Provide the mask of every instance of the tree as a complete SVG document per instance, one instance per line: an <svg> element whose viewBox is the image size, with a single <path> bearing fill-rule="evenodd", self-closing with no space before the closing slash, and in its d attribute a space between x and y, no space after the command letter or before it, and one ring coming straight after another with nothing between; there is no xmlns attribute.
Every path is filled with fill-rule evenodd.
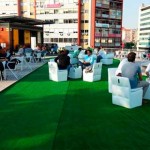
<svg viewBox="0 0 150 150"><path fill-rule="evenodd" d="M131 49L136 46L135 43L131 42L127 42L126 44L125 42L125 48L127 49Z"/></svg>

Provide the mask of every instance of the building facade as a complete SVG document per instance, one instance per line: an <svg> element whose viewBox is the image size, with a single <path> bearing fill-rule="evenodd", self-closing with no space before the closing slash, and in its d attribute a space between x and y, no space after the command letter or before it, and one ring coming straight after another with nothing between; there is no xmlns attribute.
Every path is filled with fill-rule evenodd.
<svg viewBox="0 0 150 150"><path fill-rule="evenodd" d="M123 4L123 0L6 0L8 1L1 0L5 9L0 11L0 15L15 15L27 17L31 18L47 20L47 21L52 20L54 24L44 25L44 43L57 43L61 47L67 45L71 45L76 44L80 45L84 48L89 47L101 47L99 46L110 48L117 48L121 47L122 41L122 18ZM11 12L7 11L11 10ZM9 7L12 9L7 8Z"/></svg>
<svg viewBox="0 0 150 150"><path fill-rule="evenodd" d="M138 32L137 34L137 29L132 29L124 28L123 26L122 31L122 42L125 43L131 42L136 43L137 42L137 38Z"/></svg>
<svg viewBox="0 0 150 150"><path fill-rule="evenodd" d="M148 6L144 6L144 4L140 7L139 11L139 15L138 30L138 39L137 50L142 51L142 50L146 51L150 50L150 5Z"/></svg>

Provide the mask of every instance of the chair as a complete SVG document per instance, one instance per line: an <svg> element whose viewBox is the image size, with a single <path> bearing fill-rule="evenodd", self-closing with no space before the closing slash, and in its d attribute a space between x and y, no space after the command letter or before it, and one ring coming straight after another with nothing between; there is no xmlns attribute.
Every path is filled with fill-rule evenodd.
<svg viewBox="0 0 150 150"><path fill-rule="evenodd" d="M9 70L18 81L18 76L16 75L14 71L16 66L15 63L16 62L7 62L6 64L6 61L1 62L3 63L4 69L4 78L6 81L6 75L7 77L6 70ZM13 68L10 66L13 65Z"/></svg>
<svg viewBox="0 0 150 150"><path fill-rule="evenodd" d="M82 76L82 70L81 66L77 67L71 67L69 72L69 76L67 76L73 79L81 78Z"/></svg>
<svg viewBox="0 0 150 150"><path fill-rule="evenodd" d="M117 69L118 68L108 68L108 89L109 93L112 93L112 88L111 77L115 76Z"/></svg>
<svg viewBox="0 0 150 150"><path fill-rule="evenodd" d="M20 67L21 71L23 70L24 62L24 56L14 56L10 58L12 59L10 60L16 59L20 61L21 62L18 62L16 67ZM16 68L15 67L15 69L16 69Z"/></svg>
<svg viewBox="0 0 150 150"><path fill-rule="evenodd" d="M124 77L113 76L115 77L111 77L112 87L112 103L114 104L128 108L132 108L137 107L142 105L142 100L143 90L144 89L140 88L131 89L129 79Z"/></svg>
<svg viewBox="0 0 150 150"><path fill-rule="evenodd" d="M29 63L30 62L31 62L33 58L32 53L26 53L26 57L25 57Z"/></svg>
<svg viewBox="0 0 150 150"><path fill-rule="evenodd" d="M91 82L100 80L101 78L102 63L101 62L99 63L94 63L92 69L92 71L91 72L87 72L86 74L86 69L83 70L83 81L86 81Z"/></svg>
<svg viewBox="0 0 150 150"><path fill-rule="evenodd" d="M35 62L40 62L42 60L41 57L41 53L36 53L34 57Z"/></svg>
<svg viewBox="0 0 150 150"><path fill-rule="evenodd" d="M110 53L106 54L104 58L101 59L102 64L109 65L113 64L114 53Z"/></svg>
<svg viewBox="0 0 150 150"><path fill-rule="evenodd" d="M145 52L141 52L139 55L140 58L143 62L143 60L147 60L147 56Z"/></svg>
<svg viewBox="0 0 150 150"><path fill-rule="evenodd" d="M85 50L83 50L79 53L78 58L78 60L82 62L84 60L85 54Z"/></svg>
<svg viewBox="0 0 150 150"><path fill-rule="evenodd" d="M144 99L150 100L150 85L149 86L144 96ZM150 84L150 79L148 78L145 80Z"/></svg>
<svg viewBox="0 0 150 150"><path fill-rule="evenodd" d="M55 81L59 82L60 81L67 81L67 79L68 71L66 70L59 70L56 62L48 62L49 70L49 79Z"/></svg>
<svg viewBox="0 0 150 150"><path fill-rule="evenodd" d="M70 58L70 64L73 65L78 64L78 59L73 57L73 55L72 54L68 54L68 55Z"/></svg>
<svg viewBox="0 0 150 150"><path fill-rule="evenodd" d="M150 84L144 96L144 99L150 100Z"/></svg>

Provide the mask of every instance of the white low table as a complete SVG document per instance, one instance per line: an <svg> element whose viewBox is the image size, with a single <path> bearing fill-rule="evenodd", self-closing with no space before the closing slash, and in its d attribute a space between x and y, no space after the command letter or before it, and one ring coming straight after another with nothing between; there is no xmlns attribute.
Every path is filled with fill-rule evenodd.
<svg viewBox="0 0 150 150"><path fill-rule="evenodd" d="M69 73L68 77L72 78L73 79L77 79L82 77L82 70L81 66L77 67L71 67Z"/></svg>

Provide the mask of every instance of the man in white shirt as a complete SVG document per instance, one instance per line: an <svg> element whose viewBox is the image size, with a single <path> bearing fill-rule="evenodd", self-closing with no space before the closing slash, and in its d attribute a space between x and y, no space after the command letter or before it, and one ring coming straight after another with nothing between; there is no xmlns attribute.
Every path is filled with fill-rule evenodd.
<svg viewBox="0 0 150 150"><path fill-rule="evenodd" d="M115 74L118 75L122 74L121 73L121 70L123 65L129 61L127 60L129 59L126 58L122 59L122 60L119 65L117 69Z"/></svg>

